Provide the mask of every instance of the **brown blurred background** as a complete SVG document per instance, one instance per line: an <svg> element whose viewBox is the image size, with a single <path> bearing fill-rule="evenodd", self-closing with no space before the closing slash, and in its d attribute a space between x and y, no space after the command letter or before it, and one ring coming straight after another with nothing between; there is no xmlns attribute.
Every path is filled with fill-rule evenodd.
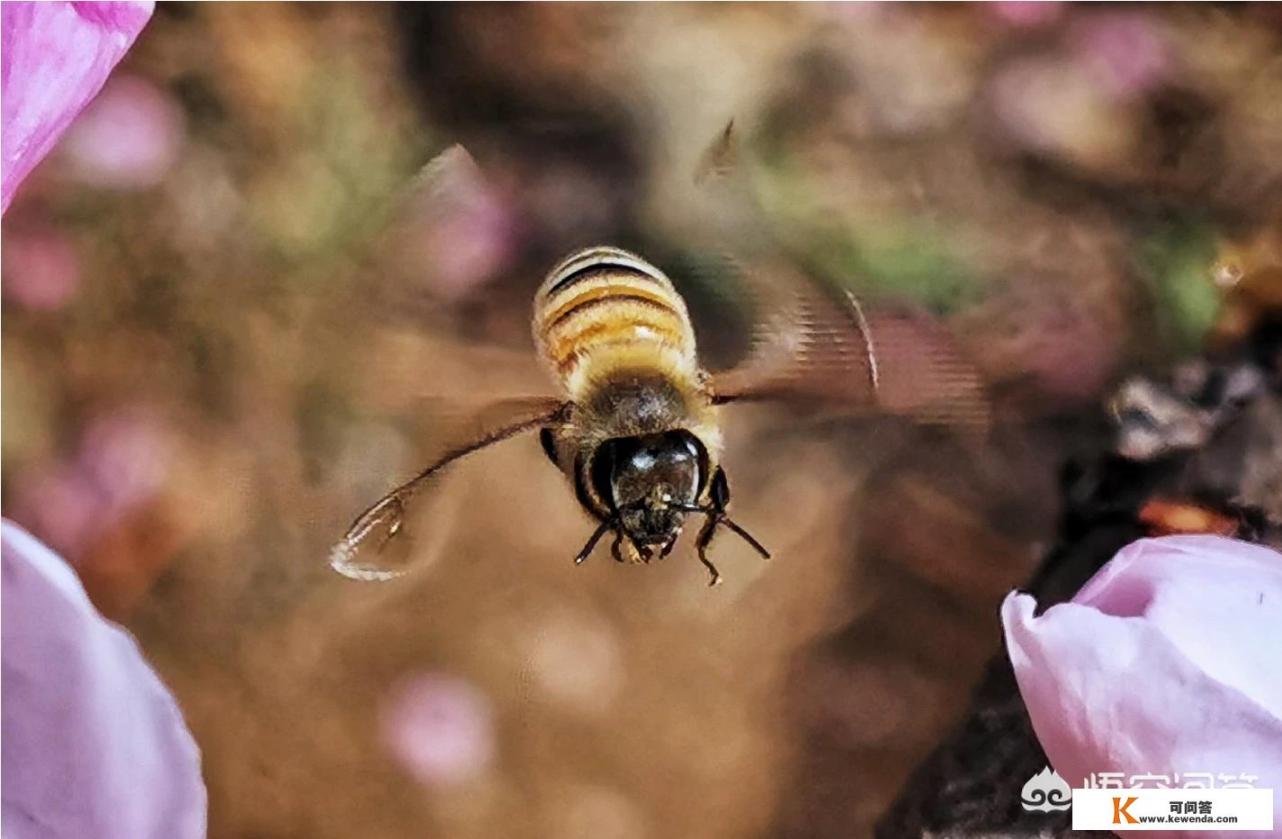
<svg viewBox="0 0 1282 839"><path fill-rule="evenodd" d="M999 641L996 603L1027 575L1054 526L1057 464L1104 433L1097 406L1120 376L1192 351L1216 316L1223 284L1277 253L1282 160L1282 15L1269 6L887 5L162 5L125 63L4 218L3 509L73 561L100 609L132 630L177 695L204 755L212 837L708 837L864 835L913 765L962 712L968 687ZM570 248L605 241L637 249L668 270L689 298L708 354L732 357L751 319L731 287L698 270L727 226L692 193L699 154L734 117L756 214L797 269L879 301L909 302L946 324L988 379L998 422L982 444L889 418L805 423L784 409L738 408L726 427L736 515L776 554L768 564L729 538L715 548L726 584L712 591L688 547L652 567L570 563L591 527L532 437L497 446L456 469L418 523L414 574L390 584L355 584L328 570L327 551L355 514L437 449L469 406L544 386L527 333L531 296L549 265ZM419 168L454 142L471 151L480 172L422 200L411 187Z"/></svg>

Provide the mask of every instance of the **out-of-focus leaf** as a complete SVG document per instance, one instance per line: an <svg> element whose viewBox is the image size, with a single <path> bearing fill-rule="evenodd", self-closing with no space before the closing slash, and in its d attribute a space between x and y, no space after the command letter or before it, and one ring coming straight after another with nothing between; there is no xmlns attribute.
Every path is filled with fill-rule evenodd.
<svg viewBox="0 0 1282 839"><path fill-rule="evenodd" d="M1213 281L1212 275L1215 258L1215 245L1210 231L1203 226L1183 225L1169 228L1151 236L1141 244L1138 257L1141 271L1151 285L1158 308L1157 315L1160 326L1180 351L1194 351L1214 321L1220 306L1220 298Z"/></svg>

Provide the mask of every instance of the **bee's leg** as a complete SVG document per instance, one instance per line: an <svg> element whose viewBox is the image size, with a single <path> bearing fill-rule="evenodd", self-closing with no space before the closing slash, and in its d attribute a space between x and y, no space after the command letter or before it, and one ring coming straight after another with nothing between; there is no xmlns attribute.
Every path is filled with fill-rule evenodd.
<svg viewBox="0 0 1282 839"><path fill-rule="evenodd" d="M678 533L672 536L663 546L659 555L660 560L664 559L672 552L676 545L680 534Z"/></svg>
<svg viewBox="0 0 1282 839"><path fill-rule="evenodd" d="M722 582L722 578L717 568L707 557L707 550L716 531L719 520L717 514L709 514L699 532L696 542L697 553L700 561L709 571L711 576L709 586L716 586Z"/></svg>
<svg viewBox="0 0 1282 839"><path fill-rule="evenodd" d="M763 559L770 559L770 554L766 548L745 530L728 517L726 511L730 498L728 483L723 470L718 466L713 476L709 492L711 505L711 515L717 524L724 524L742 538L761 555Z"/></svg>
<svg viewBox="0 0 1282 839"><path fill-rule="evenodd" d="M719 465L713 474L709 491L712 506L718 515L724 513L730 501L730 492L727 479L723 470Z"/></svg>
<svg viewBox="0 0 1282 839"><path fill-rule="evenodd" d="M648 551L643 552L632 540L626 537L622 529L618 528L615 533L615 539L612 546L612 555L616 561L629 564L638 564L649 561L649 555Z"/></svg>

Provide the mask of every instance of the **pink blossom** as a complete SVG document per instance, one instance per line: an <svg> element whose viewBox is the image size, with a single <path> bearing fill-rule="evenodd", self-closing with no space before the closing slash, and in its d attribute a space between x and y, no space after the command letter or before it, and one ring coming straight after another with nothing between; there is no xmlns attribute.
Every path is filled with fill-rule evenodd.
<svg viewBox="0 0 1282 839"><path fill-rule="evenodd" d="M97 613L71 567L21 528L6 521L1 526L3 580L0 636L3 640L0 759L4 782L2 826L4 836L115 839L196 839L205 835L206 792L201 778L199 752L170 693L147 664L132 636Z"/></svg>
<svg viewBox="0 0 1282 839"><path fill-rule="evenodd" d="M1079 59L1095 80L1107 91L1117 97L1126 98L1149 91L1164 80L1169 73L1171 63L1166 45L1154 25L1142 14L1119 12L1088 15L1075 22L1069 33L1069 40Z"/></svg>
<svg viewBox="0 0 1282 839"><path fill-rule="evenodd" d="M78 464L61 463L27 484L21 486L14 507L15 518L21 520L64 556L77 563L102 531L104 501L100 490Z"/></svg>
<svg viewBox="0 0 1282 839"><path fill-rule="evenodd" d="M3 142L2 163L2 209L7 210L17 187L49 152L76 116L101 89L113 67L122 58L152 14L153 2L67 3L6 2L0 5L0 38L3 50L0 62L0 89Z"/></svg>
<svg viewBox="0 0 1282 839"><path fill-rule="evenodd" d="M92 186L116 189L143 189L159 183L177 159L181 148L183 125L182 111L169 95L150 81L139 77L121 74L113 78L70 128L62 146L71 164L73 174L81 181Z"/></svg>
<svg viewBox="0 0 1282 839"><path fill-rule="evenodd" d="M1076 788L1092 773L1156 774L1203 773L1256 776L1255 786L1275 789L1275 812L1282 812L1282 591L1282 555L1266 548L1213 536L1176 536L1141 540L1120 551L1070 602L1054 606L1036 618L1034 598L1013 592L1001 607L1008 653L1036 733L1056 771Z"/></svg>
<svg viewBox="0 0 1282 839"><path fill-rule="evenodd" d="M486 695L464 679L440 673L428 673L415 676L393 688L382 714L384 738L394 756L422 783L429 786L449 786L476 778L486 770L492 760L495 747L491 705Z"/></svg>
<svg viewBox="0 0 1282 839"><path fill-rule="evenodd" d="M92 543L121 518L153 496L161 487L167 475L167 465L172 447L168 429L155 419L138 410L96 417L84 433L76 456L19 490L16 506L18 516L57 549L74 562L81 559Z"/></svg>
<svg viewBox="0 0 1282 839"><path fill-rule="evenodd" d="M67 304L79 287L81 278L80 266L73 243L58 231L47 228L25 230L9 228L4 231L2 255L3 263L3 296L31 310L56 310Z"/></svg>
<svg viewBox="0 0 1282 839"><path fill-rule="evenodd" d="M100 489L109 513L118 513L149 497L157 491L165 479L172 448L168 431L162 424L142 411L129 411L98 417L84 434L81 446L80 461L87 474Z"/></svg>
<svg viewBox="0 0 1282 839"><path fill-rule="evenodd" d="M1053 22L1061 16L1064 10L1064 4L1055 0L1001 0L984 5L991 16L1002 22L1015 27L1039 27Z"/></svg>

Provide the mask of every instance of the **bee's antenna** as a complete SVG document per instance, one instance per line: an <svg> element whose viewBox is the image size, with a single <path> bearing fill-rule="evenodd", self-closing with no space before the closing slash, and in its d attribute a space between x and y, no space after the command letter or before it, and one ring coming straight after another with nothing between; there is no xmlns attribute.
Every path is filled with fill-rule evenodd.
<svg viewBox="0 0 1282 839"><path fill-rule="evenodd" d="M598 542L608 530L617 526L617 519L609 519L601 523L591 536L579 554L575 557L574 562L577 565L582 564L590 555Z"/></svg>

